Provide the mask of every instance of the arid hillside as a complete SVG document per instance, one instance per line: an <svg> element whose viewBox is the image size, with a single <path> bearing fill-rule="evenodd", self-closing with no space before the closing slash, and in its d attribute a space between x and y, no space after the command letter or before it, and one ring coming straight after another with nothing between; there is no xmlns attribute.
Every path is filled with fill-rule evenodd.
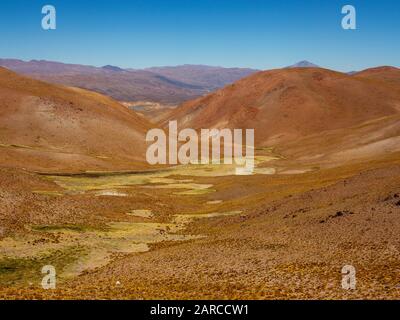
<svg viewBox="0 0 400 320"><path fill-rule="evenodd" d="M370 68L354 74L354 77L368 79L377 81L384 82L387 84L391 84L394 86L398 86L398 90L400 90L400 69L395 67L388 66L384 66L382 67Z"/></svg>
<svg viewBox="0 0 400 320"><path fill-rule="evenodd" d="M138 160L144 159L145 149L145 134L150 126L145 119L108 97L81 89L58 86L21 76L5 69L0 67L0 150L2 166L36 169L59 170L72 170L82 168L89 170L109 167L108 163L112 161L114 167L118 167L124 163L129 163L130 167L138 164Z"/></svg>
<svg viewBox="0 0 400 320"><path fill-rule="evenodd" d="M399 262L400 196L400 129L399 94L396 86L384 72L376 80L316 68L298 69L294 68L259 73L204 98L189 102L171 112L170 119L178 119L181 126L204 127L254 128L258 145L255 149L254 175L235 175L235 165L184 165L148 171L140 161L144 151L144 134L150 126L144 118L108 97L80 89L52 85L20 76L0 68L0 299L379 299L398 299L400 295L398 279ZM41 267L50 264L57 270L57 289L43 290ZM357 289L343 290L341 269L350 264L357 270Z"/></svg>
<svg viewBox="0 0 400 320"><path fill-rule="evenodd" d="M293 140L325 131L350 128L370 120L395 115L400 112L400 92L394 89L392 84L385 81L374 81L358 76L352 76L342 73L319 68L286 68L257 73L204 97L183 104L168 115L161 124L166 125L169 120L178 120L179 127L204 128L255 128L255 137L257 146L269 146Z"/></svg>

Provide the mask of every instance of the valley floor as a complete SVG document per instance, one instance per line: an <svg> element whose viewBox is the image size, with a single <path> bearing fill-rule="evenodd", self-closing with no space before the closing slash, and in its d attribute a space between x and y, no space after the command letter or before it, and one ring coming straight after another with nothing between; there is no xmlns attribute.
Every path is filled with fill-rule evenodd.
<svg viewBox="0 0 400 320"><path fill-rule="evenodd" d="M400 158L398 153L381 160L298 174L258 174L251 176L218 175L210 169L198 171L186 168L153 174L129 175L46 176L13 169L0 169L0 299L259 299L400 299ZM41 267L52 264L57 270L57 289L44 291L41 286ZM357 290L343 290L341 269L347 264L356 268Z"/></svg>

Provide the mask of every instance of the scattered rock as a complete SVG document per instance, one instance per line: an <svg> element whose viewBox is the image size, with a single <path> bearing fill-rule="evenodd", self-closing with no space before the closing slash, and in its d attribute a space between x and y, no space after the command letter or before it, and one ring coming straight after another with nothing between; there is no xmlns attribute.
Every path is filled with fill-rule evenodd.
<svg viewBox="0 0 400 320"><path fill-rule="evenodd" d="M385 202L392 201L392 200L400 198L400 197L399 193L396 193L392 194L386 197L383 201ZM400 200L396 201L398 202L392 203L396 206L400 206Z"/></svg>
<svg viewBox="0 0 400 320"><path fill-rule="evenodd" d="M348 215L353 215L354 213L354 212L347 210L341 210L343 211L338 211L334 214L329 216L325 219L324 220L320 220L319 223L324 223L328 221L330 219L332 219L345 216Z"/></svg>
<svg viewBox="0 0 400 320"><path fill-rule="evenodd" d="M400 196L398 193L395 193L395 194L387 196L384 200L385 202L395 199L399 198Z"/></svg>
<svg viewBox="0 0 400 320"><path fill-rule="evenodd" d="M345 215L350 215L354 214L353 212L346 210L342 211L337 211L335 215L332 215L329 217L334 218L341 217Z"/></svg>
<svg viewBox="0 0 400 320"><path fill-rule="evenodd" d="M302 208L297 210L294 212L300 213L304 213L310 211L310 208Z"/></svg>

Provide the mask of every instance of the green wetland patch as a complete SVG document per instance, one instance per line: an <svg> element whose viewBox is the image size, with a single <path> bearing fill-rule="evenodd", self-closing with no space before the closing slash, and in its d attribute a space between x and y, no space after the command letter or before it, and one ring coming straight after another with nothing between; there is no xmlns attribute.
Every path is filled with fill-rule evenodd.
<svg viewBox="0 0 400 320"><path fill-rule="evenodd" d="M195 220L228 216L241 214L241 211L231 211L225 212L218 207L219 212L210 212L210 205L223 205L222 199L205 202L205 210L196 214L177 212L172 215L170 222L156 223L158 213L146 208L132 210L125 212L128 221L132 217L141 222L123 221L111 221L101 228L96 228L80 224L29 225L25 235L14 238L5 238L0 240L0 285L15 285L31 283L36 286L42 278L41 268L46 265L53 265L56 269L61 281L104 266L121 254L141 254L150 250L152 244L163 242L196 240L205 236L201 235L185 234L186 225ZM52 197L62 197L66 195L82 194L95 197L127 197L138 188L158 190L168 190L172 194L188 198L215 192L213 184L196 181L196 177L211 177L235 175L236 165L211 165L188 165L148 172L88 172L84 174L40 174L43 178L54 182L64 190L52 191L34 190L34 194ZM256 168L254 174L274 174L273 168ZM270 161L274 157L266 156L256 158L256 164Z"/></svg>

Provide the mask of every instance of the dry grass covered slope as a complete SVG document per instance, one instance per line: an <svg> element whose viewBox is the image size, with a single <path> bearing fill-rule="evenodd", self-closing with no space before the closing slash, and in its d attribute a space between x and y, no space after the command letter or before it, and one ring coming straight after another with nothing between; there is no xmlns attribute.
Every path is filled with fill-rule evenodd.
<svg viewBox="0 0 400 320"><path fill-rule="evenodd" d="M112 99L99 94L80 89L54 85L24 77L0 67L0 138L1 166L56 170L84 168L89 169L109 167L108 162L112 160L117 166L121 162L136 162L144 159L145 149L144 136L150 125L141 117Z"/></svg>
<svg viewBox="0 0 400 320"><path fill-rule="evenodd" d="M383 81L389 83L391 82L395 84L400 84L400 69L395 67L389 66L382 66L380 67L371 68L355 73L353 76L355 77Z"/></svg>
<svg viewBox="0 0 400 320"><path fill-rule="evenodd" d="M182 127L201 128L255 128L256 145L262 146L285 142L309 135L325 131L352 127L373 119L397 114L400 110L400 92L393 90L393 85L382 81L378 82L329 70L318 68L294 68L266 71L257 73L204 97L183 104L169 114L162 124L166 125L169 120L178 120L178 124Z"/></svg>
<svg viewBox="0 0 400 320"><path fill-rule="evenodd" d="M261 72L207 96L184 104L171 112L168 119L178 120L181 127L255 128L257 142L256 157L263 159L254 175L242 176L227 173L218 165L208 167L182 166L152 172L119 174L99 173L76 176L39 175L19 168L69 171L82 170L109 170L138 165L145 132L149 125L143 119L111 99L88 91L51 85L17 75L0 68L0 298L7 299L346 299L398 299L400 295L398 276L400 251L399 231L400 227L400 130L399 95L391 69L379 71L379 79L349 75L318 68L302 69L294 68ZM57 290L42 290L40 268L50 263L57 268ZM342 266L352 264L357 270L357 290L342 290Z"/></svg>

